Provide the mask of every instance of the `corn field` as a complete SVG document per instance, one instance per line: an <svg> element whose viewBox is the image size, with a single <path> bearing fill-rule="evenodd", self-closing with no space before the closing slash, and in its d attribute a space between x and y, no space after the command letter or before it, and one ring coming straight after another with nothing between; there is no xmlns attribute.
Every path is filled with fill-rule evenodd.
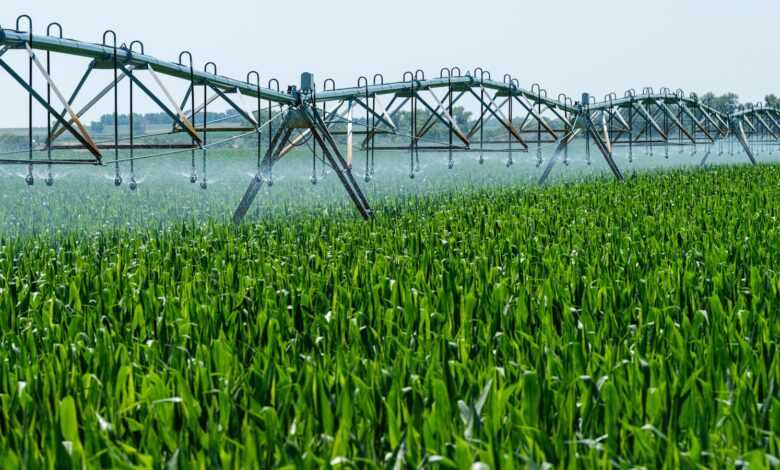
<svg viewBox="0 0 780 470"><path fill-rule="evenodd" d="M232 468L578 468L779 466L780 449L780 165L642 174L621 184L603 180L536 188L509 186L444 192L422 197L387 196L376 201L378 218L364 223L347 207L261 215L238 227L216 219L18 231L23 221L10 222L14 189L3 189L5 233L0 232L0 458L3 467ZM31 195L37 215L45 214L41 200ZM87 189L72 201L94 199ZM167 212L161 196L155 214Z"/></svg>

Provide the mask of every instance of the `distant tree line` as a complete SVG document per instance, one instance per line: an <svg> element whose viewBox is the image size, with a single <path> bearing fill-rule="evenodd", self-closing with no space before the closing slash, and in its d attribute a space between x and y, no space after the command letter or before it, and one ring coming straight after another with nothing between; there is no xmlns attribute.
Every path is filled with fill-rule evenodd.
<svg viewBox="0 0 780 470"><path fill-rule="evenodd" d="M143 114L137 113L133 113L133 126L136 134L142 134L146 131L147 126L173 126L173 120L169 115L163 112L156 113L147 113ZM218 122L222 124L238 124L244 122L243 118L233 109L229 109L225 112L207 112L206 121L210 123L214 122ZM114 126L114 115L111 113L102 115L98 121L92 121L90 125L92 131L96 133L101 133ZM119 114L117 117L117 123L121 126L129 126L129 114ZM204 119L203 112L196 114L194 121L195 126L202 126Z"/></svg>
<svg viewBox="0 0 780 470"><path fill-rule="evenodd" d="M734 112L740 105L739 97L736 93L730 92L718 95L712 92L707 92L699 96L701 102L724 113ZM134 134L139 135L144 134L149 126L173 126L173 118L162 112L155 113L134 114ZM448 136L448 126L436 118L432 118L429 110L417 108L417 130L421 130L426 123L433 123L425 138L440 140ZM206 120L210 126L234 126L247 125L246 121L236 110L229 109L224 112L208 112ZM455 106L453 110L453 115L459 128L466 134L476 124L478 116L461 106ZM412 124L410 111L404 110L394 114L394 120L399 133L392 140L402 141L410 137ZM114 114L103 114L98 121L91 122L91 131L98 134L110 132L114 124ZM486 138L493 138L507 132L495 119L488 119L485 124L484 134ZM16 149L27 145L16 136L0 136L0 149ZM357 107L353 114L353 122L356 132L365 129L366 119L364 109ZM129 114L118 114L118 123L126 134L129 124ZM780 108L780 98L773 94L765 96L765 104ZM203 113L196 113L193 123L197 127L202 127L204 120ZM241 146L254 144L254 138L248 137L235 141ZM267 108L260 111L259 123L264 124L268 118ZM552 128L559 128L561 124L556 119L545 118ZM537 128L534 122L529 128ZM256 119L258 114L255 110L253 113ZM374 120L374 116L369 116L369 120Z"/></svg>
<svg viewBox="0 0 780 470"><path fill-rule="evenodd" d="M718 96L711 92L708 92L700 96L700 100L705 104L714 108L724 113L729 113L733 112L742 104L739 100L739 96L735 93L731 92L723 94ZM764 103L766 106L770 106L780 108L780 99L774 94L765 95Z"/></svg>
<svg viewBox="0 0 780 470"><path fill-rule="evenodd" d="M724 113L731 113L739 106L739 99L737 94L730 92L718 96L711 92L708 92L700 96L700 101L706 105Z"/></svg>
<svg viewBox="0 0 780 470"><path fill-rule="evenodd" d="M28 135L0 134L0 150L5 151L15 151L24 150L28 148Z"/></svg>

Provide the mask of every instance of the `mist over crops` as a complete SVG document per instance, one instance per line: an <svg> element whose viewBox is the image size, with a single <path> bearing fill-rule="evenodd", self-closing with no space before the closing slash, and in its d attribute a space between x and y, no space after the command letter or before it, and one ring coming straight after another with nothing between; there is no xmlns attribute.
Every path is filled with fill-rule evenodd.
<svg viewBox="0 0 780 470"><path fill-rule="evenodd" d="M12 235L77 230L111 230L119 228L144 228L181 223L227 222L256 171L256 153L250 150L228 149L208 152L206 172L207 190L200 189L203 173L201 153L197 152L194 160L199 183L190 184L191 158L189 152L154 160L140 160L135 163L134 173L139 184L137 192L129 190L130 169L126 161L119 165L124 184L115 188L112 155L106 155L105 166L53 166L54 186L47 187L44 181L48 172L45 164L34 167L35 184L28 188L23 181L28 169L23 166L0 166L0 234ZM370 182L365 183L365 153L356 150L352 171L376 212L394 212L420 198L451 192L468 193L496 187L535 191L543 168L537 166L536 147L532 146L528 153L512 152L512 167L505 166L510 154L496 151L483 153L484 164L479 164L479 153L454 153L454 168L448 170L448 154L444 152L420 152L420 171L410 180L409 152L382 152L376 154L374 174ZM356 213L336 175L319 161L316 165L317 184L312 185L312 161L310 152L295 150L272 168L274 186L262 188L248 215L248 221L306 215L353 217ZM634 146L631 160L626 147L617 147L615 158L627 178L636 172L654 172L666 169L696 167L706 151L701 145L694 155L691 149L670 146L668 159L664 157L664 146ZM597 179L611 179L612 175L598 151L593 149L588 164L583 141L576 141L569 151L566 166L560 160L552 171L548 184L572 183ZM741 150L726 144L721 155L717 146L712 147L707 163L717 165L742 165L747 161ZM762 162L780 161L780 151L767 151L759 155ZM553 154L554 146L546 144L541 147L545 159Z"/></svg>
<svg viewBox="0 0 780 470"><path fill-rule="evenodd" d="M566 167L559 161L549 185L539 188L535 152L513 154L514 166L506 167L507 154L489 153L481 166L477 154L455 154L455 168L447 170L447 153L421 154L421 172L409 179L409 153L377 154L374 179L363 183L364 156L358 151L353 168L377 215L372 223L361 220L332 172L311 185L311 156L298 150L273 168L274 185L261 191L244 224L236 227L228 220L255 171L255 156L245 149L209 152L207 190L189 182L190 156L135 163L138 191L128 190L129 169L122 167L125 184L114 188L112 166L56 169L54 186L44 185L45 167L38 167L35 186L24 185L24 168L2 168L0 175L0 463L5 467L24 466L218 468L403 468L764 467L777 465L780 452L780 350L780 223L780 151L759 153L760 166L746 166L745 154L713 151L708 169L694 170L704 151L687 152L635 149L631 164L623 147L615 154L627 181L616 183L596 151L587 166L582 148L573 147Z"/></svg>

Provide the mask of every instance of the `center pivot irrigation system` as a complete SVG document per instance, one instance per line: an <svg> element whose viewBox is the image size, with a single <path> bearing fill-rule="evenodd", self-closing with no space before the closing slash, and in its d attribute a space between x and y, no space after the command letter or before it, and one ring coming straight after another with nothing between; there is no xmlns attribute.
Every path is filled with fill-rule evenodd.
<svg viewBox="0 0 780 470"><path fill-rule="evenodd" d="M780 110L758 104L723 113L682 90L644 88L640 94L631 89L622 98L611 92L600 102L585 92L578 103L563 93L553 100L537 83L526 89L507 73L501 81L493 80L489 72L480 68L462 74L458 67L442 68L438 78L427 79L422 70L404 73L401 82L385 83L382 74L359 78L355 87L337 89L329 78L318 91L311 73L302 73L300 87L290 86L283 92L274 78L262 87L259 73L251 71L243 81L220 76L213 61L206 63L202 71L195 69L191 53L183 51L176 62L163 61L146 54L141 41L118 45L115 32L105 31L100 45L63 38L61 25L52 22L46 29L46 35L33 35L32 19L24 14L17 19L15 29L0 29L0 67L28 93L28 147L23 151L0 154L0 164L27 164L27 184L34 184L32 165L45 164L50 169L45 183L52 185L51 165L115 165L114 185L121 185L120 163L130 163L130 189L137 188L134 161L176 155L187 151L191 154L190 181L207 188L206 162L209 148L249 135L257 135L257 171L233 216L240 223L263 184L272 185L272 166L294 148L305 145L312 151L313 183L317 181L317 164L332 168L362 217L372 218L372 210L352 171L356 151L365 154L363 177L367 182L374 174L375 151L408 151L410 177L420 170L419 152L448 151L451 169L455 152L479 152L480 163L487 152L507 153L507 166L512 166L514 152L527 152L535 145L537 166L543 167L539 182L544 183L558 160L568 163L568 145L578 137L584 138L587 160L594 145L619 181L624 176L612 156L616 146L627 146L630 159L636 146L643 146L652 154L654 146L661 146L667 158L670 146L704 147L702 166L714 150L723 153L724 144L740 144L750 162L755 165L754 147L771 148L780 143ZM186 134L188 143L143 143L151 134L137 134L133 124L134 96L139 90L174 121L169 134ZM102 99L113 92L113 140L98 143L79 119ZM68 99L56 85L52 74L54 54L79 57L91 60ZM221 99L247 123L242 127L224 127L208 121L208 106ZM112 73L110 82L80 108L74 107L90 77L101 71ZM129 80L129 134L119 137L119 83ZM36 103L47 111L47 139L41 146L33 139L33 110ZM21 51L29 57L27 70L20 72L1 58L11 50ZM163 76L184 81L187 91L179 102L161 80ZM455 104L479 110L473 122L459 122L453 112ZM44 96L32 85L36 70L47 82ZM232 132L232 137L209 143L209 133ZM555 143L555 152L544 162L541 145ZM401 111L408 111L408 129L399 121ZM196 167L196 151L202 154L202 168L199 176ZM27 154L27 158L5 158L15 153ZM113 150L113 160L107 162L104 153ZM159 153L138 155L141 150L154 150ZM34 158L35 153L46 153L46 158ZM150 78L157 91L147 86ZM53 98L62 109L54 109Z"/></svg>

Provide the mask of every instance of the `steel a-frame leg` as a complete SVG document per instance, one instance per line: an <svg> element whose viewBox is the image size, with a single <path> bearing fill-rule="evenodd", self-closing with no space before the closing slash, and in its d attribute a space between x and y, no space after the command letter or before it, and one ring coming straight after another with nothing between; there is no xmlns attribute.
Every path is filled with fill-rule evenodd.
<svg viewBox="0 0 780 470"><path fill-rule="evenodd" d="M557 144L554 153L545 166L543 172L538 181L538 185L543 185L546 181L555 165L559 159L561 154L565 152L568 145L577 135L580 131L576 127L579 120L579 116L577 116L572 123L571 126L567 132L557 140Z"/></svg>
<svg viewBox="0 0 780 470"><path fill-rule="evenodd" d="M265 181L265 176L262 172L268 172L274 161L278 159L282 149L288 140L292 132L292 128L289 127L287 118L285 118L278 130L273 135L272 140L260 166L261 169L253 178L233 215L233 222L238 225L243 219L256 196Z"/></svg>
<svg viewBox="0 0 780 470"><path fill-rule="evenodd" d="M362 217L367 220L373 218L373 213L366 198L352 174L351 170L340 151L327 126L315 107L305 106L288 111L295 114L294 119L290 119L290 114L285 118L282 124L272 137L272 141L261 164L262 171L268 171L272 165L284 155L284 151L294 128L300 128L303 123L322 150L325 159L337 175ZM233 221L237 224L241 222L265 181L264 175L259 172L252 180L233 216ZM295 121L294 126L291 121Z"/></svg>
<svg viewBox="0 0 780 470"><path fill-rule="evenodd" d="M605 126L605 134L603 140L596 128L596 126L591 117L589 112L585 112L582 116L586 126L586 133L591 136L602 154L609 167L616 179L620 181L624 180L624 176L615 162L612 156L611 144L609 142L609 137Z"/></svg>
<svg viewBox="0 0 780 470"><path fill-rule="evenodd" d="M337 145L316 107L306 107L300 111L308 122L313 136L319 145L323 150L324 155L344 186L348 194L363 218L367 220L373 218L373 213L366 198L352 174L351 169L339 150Z"/></svg>
<svg viewBox="0 0 780 470"><path fill-rule="evenodd" d="M545 183L551 172L561 153L564 152L567 146L576 136L579 133L578 124L584 129L584 133L592 139L601 153L613 174L618 181L623 181L624 177L622 173L613 158L611 145L609 137L609 130L605 122L603 138L599 133L597 127L592 118L589 110L583 110L576 115L572 122L572 126L567 133L557 140L557 144L555 152L546 165L538 182L541 185Z"/></svg>
<svg viewBox="0 0 780 470"><path fill-rule="evenodd" d="M737 118L732 121L732 127L733 131L751 163L756 166L757 162L754 155L746 136L742 123L742 119Z"/></svg>

